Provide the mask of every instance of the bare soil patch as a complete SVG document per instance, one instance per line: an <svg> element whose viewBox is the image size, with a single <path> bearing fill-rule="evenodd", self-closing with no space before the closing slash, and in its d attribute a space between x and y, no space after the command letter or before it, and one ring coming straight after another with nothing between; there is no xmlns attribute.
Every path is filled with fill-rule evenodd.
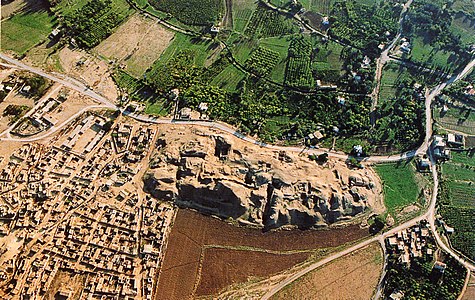
<svg viewBox="0 0 475 300"><path fill-rule="evenodd" d="M320 248L336 247L348 242L360 239L368 235L368 229L362 229L357 225L351 225L336 229L308 230L287 230L263 232L260 230L243 227L234 226L215 218L208 217L190 210L179 210L172 233L175 229L180 232L186 233L194 239L198 243L208 245L245 246L277 251L309 250Z"/></svg>
<svg viewBox="0 0 475 300"><path fill-rule="evenodd" d="M232 284L244 282L253 277L265 277L280 272L306 260L310 256L309 252L303 252L291 254L278 254L254 251L238 250L218 248L210 248L205 250L200 282L196 292L196 296L208 295L212 295L217 293L224 288Z"/></svg>
<svg viewBox="0 0 475 300"><path fill-rule="evenodd" d="M295 299L342 300L371 299L379 280L383 264L382 252L380 248L379 244L375 243L365 248L352 253L340 259L310 273L298 280L275 295L272 299Z"/></svg>
<svg viewBox="0 0 475 300"><path fill-rule="evenodd" d="M158 286L156 299L187 299L201 293L212 293L220 290L231 284L248 280L250 276L264 277L289 268L297 263L304 261L308 256L310 252L290 255L289 253L275 254L253 251L256 247L264 250L281 251L310 250L322 248L336 247L348 242L354 241L368 235L368 230L355 225L337 229L298 231L300 230L263 232L261 230L234 226L218 219L203 215L190 210L180 209L177 214L169 239L161 273L158 279ZM208 253L207 245L213 246L236 247L247 248L251 251L231 250L216 250ZM204 258L201 271L199 267L202 251ZM195 282L198 288L195 295ZM262 260L253 258L261 256Z"/></svg>
<svg viewBox="0 0 475 300"><path fill-rule="evenodd" d="M322 24L323 18L320 14L310 11L308 11L304 13L303 16L308 19L311 26L321 31L326 31L326 29Z"/></svg>
<svg viewBox="0 0 475 300"><path fill-rule="evenodd" d="M474 276L473 273L470 275L470 279L464 294L463 295L461 299L462 300L471 300L475 299L475 274Z"/></svg>
<svg viewBox="0 0 475 300"><path fill-rule="evenodd" d="M138 77L142 76L145 71L152 65L154 61L158 59L163 51L167 48L173 37L174 33L166 29L155 21L136 14L132 16L129 20L119 27L115 33L114 33L95 48L98 53L110 59L114 59L125 64L127 71L132 75Z"/></svg>
<svg viewBox="0 0 475 300"><path fill-rule="evenodd" d="M112 101L116 100L118 96L117 90L114 82L112 79L109 67L105 62L83 51L75 50L65 47L59 53L59 61L64 72L65 73L89 85L93 89Z"/></svg>

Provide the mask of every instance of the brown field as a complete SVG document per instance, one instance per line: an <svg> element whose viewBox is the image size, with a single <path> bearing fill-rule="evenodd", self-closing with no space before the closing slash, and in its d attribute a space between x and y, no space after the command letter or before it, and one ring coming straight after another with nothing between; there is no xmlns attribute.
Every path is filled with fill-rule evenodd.
<svg viewBox="0 0 475 300"><path fill-rule="evenodd" d="M295 299L342 300L346 299L350 300L364 300L371 299L379 280L383 265L383 258L381 249L378 243L374 243L362 249L352 253L329 264L307 274L295 282L285 288L275 295L272 299Z"/></svg>
<svg viewBox="0 0 475 300"><path fill-rule="evenodd" d="M233 226L215 218L208 217L189 210L179 209L171 232L160 275L155 299L187 299L201 293L213 293L220 290L228 285L246 281L253 277L264 277L287 269L296 264L305 260L313 249L335 247L361 238L368 235L368 229L361 229L356 225L338 229L313 231L286 231L264 232L254 229ZM310 251L291 256L287 253L277 254L271 254L256 250L255 248L274 251L285 251L306 250ZM238 251L231 249L219 251L216 246L225 247L239 247L239 249L251 251ZM255 260L259 255L263 260ZM201 256L204 257L200 268ZM211 258L220 256L219 260Z"/></svg>
<svg viewBox="0 0 475 300"><path fill-rule="evenodd" d="M197 296L217 294L221 290L229 285L247 281L251 276L256 277L266 277L270 275L278 273L306 260L310 254L309 252L302 252L291 254L277 254L264 252L226 249L220 248L209 248L204 252L203 268L199 284L196 291Z"/></svg>
<svg viewBox="0 0 475 300"><path fill-rule="evenodd" d="M471 300L475 299L475 276L473 273L470 275L470 279L464 294L463 295L461 299L462 300Z"/></svg>
<svg viewBox="0 0 475 300"><path fill-rule="evenodd" d="M126 65L126 70L132 75L138 77L142 76L145 71L152 65L154 61L158 59L163 51L167 48L173 37L174 33L166 29L153 20L144 17L137 14L132 16L129 20L119 27L115 33L114 33L95 48L98 53L110 59L116 59Z"/></svg>

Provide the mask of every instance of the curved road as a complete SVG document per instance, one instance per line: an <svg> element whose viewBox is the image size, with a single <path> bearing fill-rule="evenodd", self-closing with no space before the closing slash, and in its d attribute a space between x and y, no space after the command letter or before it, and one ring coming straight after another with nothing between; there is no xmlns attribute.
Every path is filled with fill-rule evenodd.
<svg viewBox="0 0 475 300"><path fill-rule="evenodd" d="M377 236L370 238L340 252L334 254L303 269L297 273L281 282L264 295L263 299L268 299L278 291L290 283L309 272L334 260L377 241L383 242L385 238L394 234L401 230L412 226L424 219L428 221L437 243L441 248L452 256L468 269L475 271L475 266L471 263L465 260L446 245L442 241L435 228L435 215L438 186L438 176L434 159L429 150L429 154L432 165L432 171L434 183L434 189L429 207L426 213ZM432 116L431 105L434 98L448 85L464 77L475 65L475 58L458 74L453 76L445 82L426 92L426 98L425 102L426 110L426 132L424 141L420 147L416 150L409 151L401 154L389 156L374 156L363 159L367 162L391 162L398 161L410 158L419 153L426 153L429 148L429 144L432 133ZM239 133L235 128L223 123L191 120L192 121L180 121L168 119L160 119L138 114L128 114L122 109L120 109L122 113L140 121L158 124L182 124L215 128L231 134L247 142L271 149L302 153L303 149L300 147L286 147L266 144ZM0 53L0 58L11 64L62 84L67 87L77 91L94 99L104 104L98 107L104 108L119 109L116 105L109 100L93 91L87 86L80 82L67 76L63 75L54 76L36 68L26 65L19 61ZM306 153L313 154L317 154L328 153L329 157L340 159L347 159L348 155L341 152L331 152L326 149L309 149ZM53 128L46 134L37 139L44 138L59 130L75 117L83 112L81 111L57 127ZM15 139L7 138L7 140L15 140L27 142L35 140L35 138L27 139ZM89 109L84 107L84 111Z"/></svg>

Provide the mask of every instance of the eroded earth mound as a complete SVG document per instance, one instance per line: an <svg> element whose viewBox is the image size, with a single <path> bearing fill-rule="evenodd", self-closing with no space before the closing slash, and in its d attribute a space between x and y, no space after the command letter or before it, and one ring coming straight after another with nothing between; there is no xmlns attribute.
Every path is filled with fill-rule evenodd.
<svg viewBox="0 0 475 300"><path fill-rule="evenodd" d="M306 154L290 153L278 150L273 150L250 144L231 136L225 137L209 131L193 131L185 134L186 127L174 127L161 132L156 147L150 159L150 169L144 177L144 189L155 197L172 201L180 206L194 208L202 212L226 218L230 217L246 224L250 224L269 229L285 226L296 226L300 228L323 227L333 223L350 219L364 212L383 211L381 189L378 178L370 168L356 170L348 168L344 162L336 161L329 161L322 165L309 160Z"/></svg>

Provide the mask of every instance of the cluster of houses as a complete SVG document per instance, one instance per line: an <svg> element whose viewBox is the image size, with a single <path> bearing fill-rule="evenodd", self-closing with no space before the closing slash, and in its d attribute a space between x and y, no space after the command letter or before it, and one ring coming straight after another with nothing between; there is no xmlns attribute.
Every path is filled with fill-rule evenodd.
<svg viewBox="0 0 475 300"><path fill-rule="evenodd" d="M136 192L136 182L142 180L136 176L143 167L142 161L150 150L157 132L150 127L118 124L109 135L103 128L106 119L92 115L87 115L65 129L62 136L54 140L51 145L25 144L13 152L10 157L0 159L0 187L3 192L0 196L0 236L12 235L23 246L13 250L4 246L0 246L0 252L7 257L0 265L0 276L7 284L3 286L5 294L26 299L42 298L53 289L56 297L63 299L152 299L158 271L163 257L163 249L175 211L173 205ZM79 288L64 284L57 290L57 276L59 272L81 277L83 281ZM75 143L87 146L88 150L81 153L74 150ZM97 135L84 133L92 129Z"/></svg>
<svg viewBox="0 0 475 300"><path fill-rule="evenodd" d="M437 247L429 228L429 223L422 221L421 222L411 227L398 232L393 236L386 239L385 242L388 254L394 258L396 258L398 263L406 265L409 270L411 261L416 258L426 257L434 261L433 270L437 271L443 274L446 268L446 264L437 260L437 255L436 253ZM389 299L394 300L399 300L404 299L404 291L396 290L389 295Z"/></svg>
<svg viewBox="0 0 475 300"><path fill-rule="evenodd" d="M430 233L429 224L425 222L400 231L395 235L386 239L386 244L389 254L398 257L399 263L410 265L411 259L425 255L433 255L435 248L433 238Z"/></svg>

